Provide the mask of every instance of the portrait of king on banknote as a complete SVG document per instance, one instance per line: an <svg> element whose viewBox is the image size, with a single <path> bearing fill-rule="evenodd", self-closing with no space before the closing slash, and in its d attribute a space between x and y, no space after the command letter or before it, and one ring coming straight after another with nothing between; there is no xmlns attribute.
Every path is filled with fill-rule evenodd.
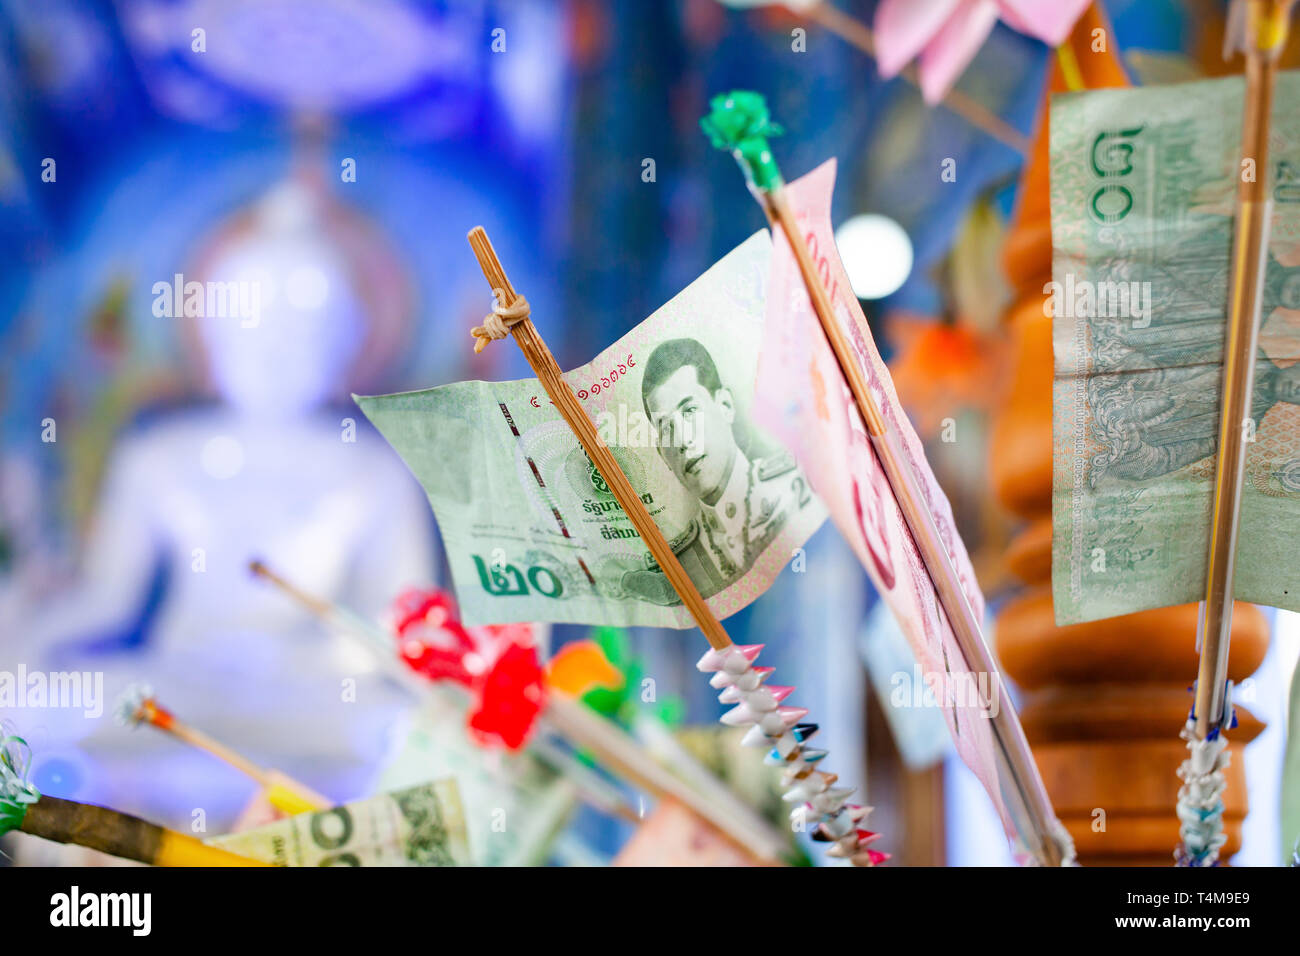
<svg viewBox="0 0 1300 956"><path fill-rule="evenodd" d="M732 392L722 381L709 351L694 338L679 338L659 344L650 355L641 384L642 403L656 440L656 450L685 492L698 506L686 529L670 544L705 598L716 593L745 574L784 526L788 517L811 503L806 483L788 452L752 457L741 447L736 434L737 408ZM659 604L674 604L680 601L662 572L647 555L647 568L625 572L621 586L630 595Z"/></svg>
<svg viewBox="0 0 1300 956"><path fill-rule="evenodd" d="M772 243L765 232L752 237L589 363L563 376L691 578L719 617L736 612L762 594L826 517L792 455L751 419ZM412 393L358 399L361 406L423 484L438 520L464 617L473 623L521 620L689 627L692 619L599 473L536 379L507 382L464 382Z"/></svg>

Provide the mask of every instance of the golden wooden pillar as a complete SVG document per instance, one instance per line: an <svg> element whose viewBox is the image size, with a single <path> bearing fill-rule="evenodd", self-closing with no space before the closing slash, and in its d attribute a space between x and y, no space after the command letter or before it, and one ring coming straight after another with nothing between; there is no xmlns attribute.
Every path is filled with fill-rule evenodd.
<svg viewBox="0 0 1300 956"><path fill-rule="evenodd" d="M1051 280L1051 259L1047 104L1045 99L1036 141L1022 178L1017 212L1004 245L1004 268L1017 295L1003 322L1014 348L1015 368L1008 398L993 422L990 462L994 488L1003 505L1028 522L1006 553L1009 570L1026 585L1000 612L995 632L997 652L1007 674L1025 693L1020 716L1058 817L1071 833L1083 865L1171 865L1179 837L1175 804L1180 782L1175 773L1187 751L1179 735L1193 701L1189 688L1197 673L1195 605L1169 607L1063 628L1054 625L1051 591L1052 391L1052 319L1044 314L1044 285ZM1093 6L1067 41L1086 88L1127 85L1108 24ZM1264 727L1239 705L1239 727L1231 732L1225 824L1229 836L1221 857L1226 860L1240 845L1240 823L1247 810L1242 750ZM1258 668L1268 647L1268 626L1259 608L1239 603L1235 606L1229 676L1238 683ZM1051 93L1066 90L1060 62L1052 69ZM1105 51L1096 50L1097 30L1104 30Z"/></svg>

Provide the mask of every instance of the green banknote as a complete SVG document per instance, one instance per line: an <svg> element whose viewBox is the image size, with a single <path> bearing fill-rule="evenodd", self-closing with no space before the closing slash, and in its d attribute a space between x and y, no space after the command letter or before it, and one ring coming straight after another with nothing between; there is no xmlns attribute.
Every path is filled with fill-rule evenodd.
<svg viewBox="0 0 1300 956"><path fill-rule="evenodd" d="M1274 204L1251 416L1243 424L1249 444L1235 576L1237 598L1300 611L1300 580L1294 546L1300 531L1300 166L1300 74L1278 76L1268 169L1239 158L1243 82L1235 78L1126 90L1105 90L1057 97L1051 111L1051 198L1054 282L1044 289L1054 318L1053 590L1057 622L1067 624L1202 599L1217 437L1235 193L1240 176L1268 177Z"/></svg>
<svg viewBox="0 0 1300 956"><path fill-rule="evenodd" d="M750 422L771 246L768 234L758 232L591 363L565 376L686 570L719 618L733 613L760 596L824 519L824 510L790 455ZM602 479L538 382L534 379L501 383L466 382L415 392L356 400L409 466L428 493L447 550L463 616L471 624L523 621L690 627L693 621Z"/></svg>
<svg viewBox="0 0 1300 956"><path fill-rule="evenodd" d="M1282 861L1287 865L1300 866L1300 663L1298 663L1291 678L1289 700L1287 711L1289 724L1286 740L1286 752L1283 760L1281 798Z"/></svg>
<svg viewBox="0 0 1300 956"><path fill-rule="evenodd" d="M454 777L462 803L472 866L535 866L545 864L555 840L577 805L577 793L573 782L543 764L531 751L487 753L470 739L465 728L465 705L454 698L447 687L431 685L426 699L406 716L396 738L396 745L377 780L377 787L384 791L401 789L431 778Z"/></svg>
<svg viewBox="0 0 1300 956"><path fill-rule="evenodd" d="M444 779L319 811L300 814L251 830L209 839L209 844L268 863L286 866L454 866L470 864L465 817L455 779Z"/></svg>

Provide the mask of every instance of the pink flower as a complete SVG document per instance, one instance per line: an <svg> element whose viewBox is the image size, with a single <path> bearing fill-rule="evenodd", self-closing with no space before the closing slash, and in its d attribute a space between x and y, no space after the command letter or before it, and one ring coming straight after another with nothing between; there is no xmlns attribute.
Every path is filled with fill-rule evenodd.
<svg viewBox="0 0 1300 956"><path fill-rule="evenodd" d="M878 66L882 77L892 77L919 54L919 83L924 99L931 104L940 102L976 54L999 19L1017 31L1037 38L1051 46L1057 46L1065 40L1091 0L881 0L876 12L874 24Z"/></svg>

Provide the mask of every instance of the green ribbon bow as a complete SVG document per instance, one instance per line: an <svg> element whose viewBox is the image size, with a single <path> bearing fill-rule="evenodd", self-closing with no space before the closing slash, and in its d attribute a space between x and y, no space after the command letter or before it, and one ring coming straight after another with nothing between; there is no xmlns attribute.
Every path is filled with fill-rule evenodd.
<svg viewBox="0 0 1300 956"><path fill-rule="evenodd" d="M744 171L748 181L763 192L768 192L782 185L783 181L777 164L768 144L768 137L782 135L784 131L780 126L772 122L765 99L759 92L737 90L716 96L710 101L711 111L699 121L701 126L715 148L731 152Z"/></svg>

